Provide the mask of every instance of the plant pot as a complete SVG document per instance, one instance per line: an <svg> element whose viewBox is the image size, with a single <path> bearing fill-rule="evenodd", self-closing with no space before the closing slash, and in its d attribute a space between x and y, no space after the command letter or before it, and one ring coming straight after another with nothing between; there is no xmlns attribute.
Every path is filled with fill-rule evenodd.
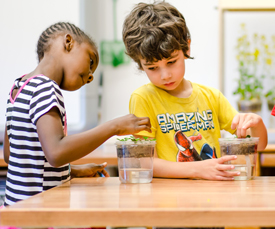
<svg viewBox="0 0 275 229"><path fill-rule="evenodd" d="M240 176L236 176L235 175L234 180L248 180L253 179L256 173L257 150L259 139L258 137L255 137L251 138L220 138L219 141L221 152L221 156L230 155L237 155L237 159L224 163L227 164L233 164L235 168L234 169L235 171L239 171L240 172Z"/></svg>
<svg viewBox="0 0 275 229"><path fill-rule="evenodd" d="M271 111L272 111L273 108L275 104L275 100L268 100L267 102L268 106L268 110Z"/></svg>
<svg viewBox="0 0 275 229"><path fill-rule="evenodd" d="M238 103L238 110L241 112L248 113L246 112L251 112L256 113L260 111L261 111L262 105L262 101L259 99L254 99L250 100L239 100Z"/></svg>
<svg viewBox="0 0 275 229"><path fill-rule="evenodd" d="M145 140L139 141L134 142L130 140L128 141L117 141L116 144L117 151L118 163L119 178L122 183L151 183L153 176L153 169L154 149L156 142L154 141L143 141Z"/></svg>

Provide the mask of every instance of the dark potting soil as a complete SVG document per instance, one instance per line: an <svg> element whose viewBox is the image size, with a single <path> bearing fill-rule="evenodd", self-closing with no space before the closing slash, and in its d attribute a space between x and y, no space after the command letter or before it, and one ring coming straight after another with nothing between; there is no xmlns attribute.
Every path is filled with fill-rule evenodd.
<svg viewBox="0 0 275 229"><path fill-rule="evenodd" d="M151 145L142 145L136 144L138 145L117 145L117 155L119 158L126 157L140 158L145 157L150 157L154 155L154 147Z"/></svg>
<svg viewBox="0 0 275 229"><path fill-rule="evenodd" d="M226 145L228 144L222 145L221 146L221 154L224 155L247 155L255 153L257 150L257 145L254 143L241 143L239 144L234 144Z"/></svg>

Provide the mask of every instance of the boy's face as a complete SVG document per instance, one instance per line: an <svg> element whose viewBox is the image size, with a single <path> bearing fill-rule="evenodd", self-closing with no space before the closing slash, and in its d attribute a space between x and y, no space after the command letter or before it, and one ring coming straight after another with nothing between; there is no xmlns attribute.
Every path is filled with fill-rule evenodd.
<svg viewBox="0 0 275 229"><path fill-rule="evenodd" d="M182 88L182 82L185 72L185 61L186 57L184 55L182 50L175 50L171 55L169 58L160 60L161 61L153 62L148 62L144 59L140 60L143 71L144 70L148 77L151 82L156 86L166 91L170 94L178 94Z"/></svg>

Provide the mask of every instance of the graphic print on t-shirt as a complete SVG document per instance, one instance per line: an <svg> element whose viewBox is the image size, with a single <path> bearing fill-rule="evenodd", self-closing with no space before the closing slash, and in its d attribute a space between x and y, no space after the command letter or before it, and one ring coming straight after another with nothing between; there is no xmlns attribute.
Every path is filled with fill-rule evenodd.
<svg viewBox="0 0 275 229"><path fill-rule="evenodd" d="M193 130L199 131L201 130L203 131L213 129L215 128L213 120L212 110L208 109L201 112L197 111L195 112L189 112L187 113L181 112L174 114L165 113L157 115L157 120L163 134L164 133L168 133L171 131L176 131L180 130L183 132L187 132Z"/></svg>
<svg viewBox="0 0 275 229"><path fill-rule="evenodd" d="M193 135L188 137L181 131L177 131L174 138L175 140L176 145L178 149L177 158L177 162L178 162L198 161L202 160L214 158L217 158L215 151L215 147L213 150L206 142L203 146L199 155L197 151L193 145L193 142L196 141L202 140L202 136L200 133L197 135Z"/></svg>
<svg viewBox="0 0 275 229"><path fill-rule="evenodd" d="M196 136L192 136L188 137L181 131L177 131L175 135L175 141L176 145L179 150L177 156L177 162L197 161L198 161L202 160L192 143L194 141L201 140L202 138L201 134L199 134Z"/></svg>
<svg viewBox="0 0 275 229"><path fill-rule="evenodd" d="M217 158L214 146L212 149L210 146L205 140L199 132L200 131L208 131L215 128L211 109L207 109L200 112L198 111L185 113L181 112L174 114L165 113L157 115L157 120L163 134L167 134L175 131L174 139L178 150L176 158L177 162L198 161L213 158ZM200 145L200 149L196 149L193 144L194 141L201 141L200 143L194 145ZM190 135L191 130L198 134Z"/></svg>

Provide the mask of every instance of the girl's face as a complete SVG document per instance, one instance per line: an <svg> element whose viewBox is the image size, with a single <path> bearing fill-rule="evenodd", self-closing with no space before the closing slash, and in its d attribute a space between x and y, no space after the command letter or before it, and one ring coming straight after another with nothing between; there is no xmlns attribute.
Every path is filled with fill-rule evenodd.
<svg viewBox="0 0 275 229"><path fill-rule="evenodd" d="M169 58L154 62L148 62L144 59L141 59L141 65L143 70L144 70L148 77L151 82L156 86L166 91L170 94L176 94L181 90L182 86L182 82L184 77L185 71L185 61L186 57L184 55L182 50L175 50L171 55Z"/></svg>
<svg viewBox="0 0 275 229"><path fill-rule="evenodd" d="M93 79L93 74L96 69L98 65L98 53L95 47L93 47L90 43L86 42L79 43L75 41L72 48L67 54L64 69L63 79L61 83L60 87L65 90L72 91L76 90L80 88L84 85L91 82Z"/></svg>

